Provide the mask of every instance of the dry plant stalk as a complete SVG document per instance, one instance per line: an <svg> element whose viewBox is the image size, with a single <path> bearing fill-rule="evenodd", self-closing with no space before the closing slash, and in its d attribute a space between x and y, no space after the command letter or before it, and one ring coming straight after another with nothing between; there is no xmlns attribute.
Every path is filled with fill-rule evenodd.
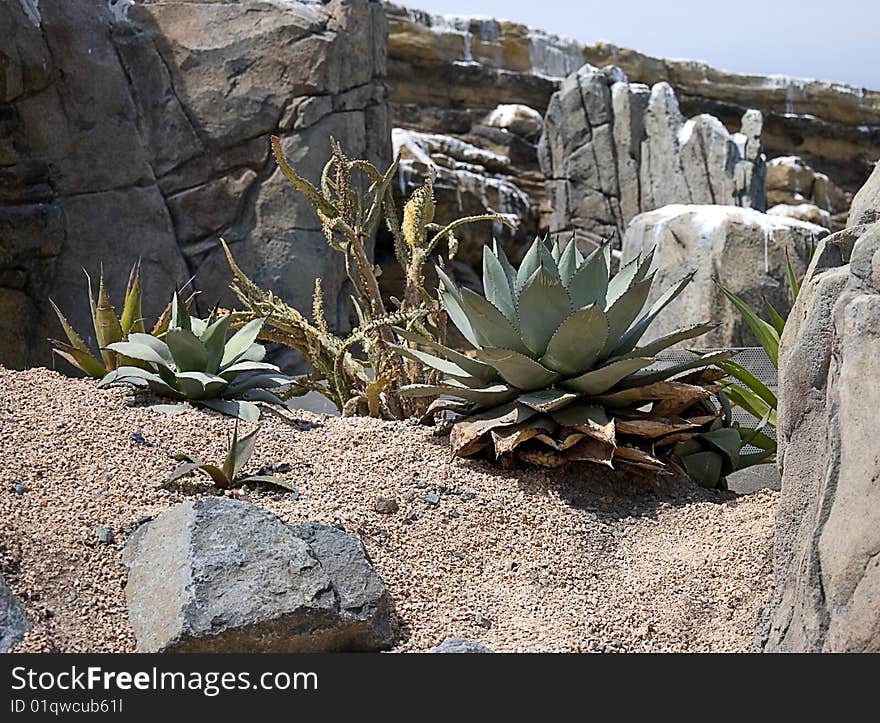
<svg viewBox="0 0 880 723"><path fill-rule="evenodd" d="M366 160L349 160L337 142L331 140L332 154L322 172L319 188L297 174L284 157L279 138L272 136L272 150L281 172L309 201L318 216L329 246L344 256L346 272L355 292L351 298L360 323L346 338L333 333L326 322L320 278L316 280L311 322L299 311L249 279L235 261L226 243L222 241L233 275L232 290L247 310L235 314L238 324L254 318L267 319L261 338L290 347L301 353L315 369L313 373L297 381L290 396L317 391L333 402L343 414L402 419L423 413L431 400L408 398L399 393L400 387L412 384L434 384L439 381L438 372L397 354L393 347L397 343L393 327L398 327L440 343L445 342L446 315L436 296L425 288L424 266L441 242L446 242L450 259L457 249L456 229L465 224L482 221L500 221L513 228L513 222L504 215L488 214L460 218L444 226L434 223L433 175L429 175L405 205L401 221L390 188L398 169L399 157L384 174ZM378 284L381 271L371 260L367 248L383 221L393 237L396 260L404 271L405 285L403 299L393 299L395 309L387 309ZM366 178L370 185L364 193L357 182L357 174Z"/></svg>

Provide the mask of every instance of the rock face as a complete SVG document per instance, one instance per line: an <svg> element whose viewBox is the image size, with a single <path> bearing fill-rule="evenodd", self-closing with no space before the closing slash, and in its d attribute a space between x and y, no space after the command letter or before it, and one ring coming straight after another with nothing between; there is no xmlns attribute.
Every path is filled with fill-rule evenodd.
<svg viewBox="0 0 880 723"><path fill-rule="evenodd" d="M257 280L301 307L309 306L314 276L323 277L330 321L341 327L349 323L342 260L327 251L316 217L274 167L268 144L269 133L280 134L289 159L314 182L328 155L331 134L352 154L386 166L390 161L390 134L385 85L386 27L381 5L367 0L332 0L327 3L199 0L99 3L83 0L40 4L18 0L0 5L0 232L0 334L7 342L0 350L0 363L17 367L50 362L46 337L61 333L47 301L49 292L79 330L90 328L81 266L95 274L101 261L114 299L121 294L130 265L141 255L145 287L145 315L157 315L175 287L195 273L200 305L209 309L225 292L229 276L216 241L221 234L231 241L238 260Z"/></svg>
<svg viewBox="0 0 880 723"><path fill-rule="evenodd" d="M0 654L6 653L28 633L31 628L20 602L14 595L7 585L1 573L0 576Z"/></svg>
<svg viewBox="0 0 880 723"><path fill-rule="evenodd" d="M216 498L180 504L136 531L125 547L124 560L129 572L126 594L129 616L141 652L263 652L374 651L389 647L395 641L386 588L374 569L360 539L340 529L311 523L292 528L273 515L249 503Z"/></svg>
<svg viewBox="0 0 880 723"><path fill-rule="evenodd" d="M851 196L831 181L826 174L816 172L800 158L795 156L785 156L772 159L767 163L766 178L767 200L768 206L777 208L776 213L814 222L822 221L821 225L838 230L846 226L846 217L851 201Z"/></svg>
<svg viewBox="0 0 880 723"><path fill-rule="evenodd" d="M876 383L880 369L880 223L855 225L826 238L819 246L783 334L780 347L779 466L783 479L775 542L776 587L774 597L758 624L756 646L766 651L880 652L880 568L877 564L880 542L880 467L874 430L880 397ZM857 197L856 219L874 220L870 209L880 205L880 195L870 182Z"/></svg>
<svg viewBox="0 0 880 723"><path fill-rule="evenodd" d="M748 108L759 109L764 117L764 145L769 157L796 155L831 178L846 191L855 192L870 174L873 162L880 156L880 92L835 83L778 76L745 75L720 70L699 62L657 58L606 43L584 46L585 61L600 67L611 65L619 66L632 81L651 85L667 81L678 94L683 109L687 114L710 113L719 118L730 128L737 128L738 120Z"/></svg>
<svg viewBox="0 0 880 723"><path fill-rule="evenodd" d="M783 480L775 548L776 593L758 629L757 645L767 651L880 651L880 619L876 603L880 590L876 559L880 544L877 504L880 469L871 432L878 398L873 382L880 370L880 223L880 172L876 171L854 199L848 228L827 238L819 247L783 335L780 353L780 464Z"/></svg>
<svg viewBox="0 0 880 723"><path fill-rule="evenodd" d="M764 195L760 113L750 111L742 122L745 133L731 135L716 118L706 115L686 120L680 112L675 94L669 85L661 82L653 87L628 83L625 76L616 69L599 70L587 65L566 78L550 102L538 154L553 209L549 230L555 234L574 233L577 238L596 243L615 234L620 238L628 224L637 214L672 204L720 204L763 209Z"/></svg>
<svg viewBox="0 0 880 723"><path fill-rule="evenodd" d="M848 219L848 226L855 226L861 224L870 224L880 221L880 164L878 164L865 185L859 191L854 197Z"/></svg>
<svg viewBox="0 0 880 723"><path fill-rule="evenodd" d="M755 308L763 308L764 298L784 315L791 306L787 280L786 251L790 254L793 266L800 276L807 267L810 248L828 233L824 228L792 219L764 214L756 210L721 206L669 206L636 217L627 229L622 246L622 262L626 261L657 246L654 264L657 274L648 303L691 271L696 272L693 282L650 327L646 340L660 337L679 327L706 321L718 323L718 328L698 339L700 347L732 347L755 346L755 341L738 311L726 299L718 287L719 282L733 291Z"/></svg>

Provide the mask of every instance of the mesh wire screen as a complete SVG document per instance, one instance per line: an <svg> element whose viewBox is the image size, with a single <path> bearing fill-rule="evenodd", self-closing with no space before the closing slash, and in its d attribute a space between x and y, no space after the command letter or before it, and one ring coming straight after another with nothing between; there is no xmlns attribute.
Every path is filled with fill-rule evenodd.
<svg viewBox="0 0 880 723"><path fill-rule="evenodd" d="M658 355L656 363L651 368L661 369L680 363L688 361L698 355L718 351L730 351L734 352L733 360L752 373L758 380L762 382L775 394L777 393L778 379L778 373L776 368L765 351L762 347L743 347L736 348L689 350L669 350ZM732 411L733 420L747 427L753 427L757 421L753 416L739 407L734 407ZM775 429L767 425L762 431L768 436L775 440ZM746 453L758 451L755 447L749 446L742 450ZM735 383L744 386L736 380Z"/></svg>

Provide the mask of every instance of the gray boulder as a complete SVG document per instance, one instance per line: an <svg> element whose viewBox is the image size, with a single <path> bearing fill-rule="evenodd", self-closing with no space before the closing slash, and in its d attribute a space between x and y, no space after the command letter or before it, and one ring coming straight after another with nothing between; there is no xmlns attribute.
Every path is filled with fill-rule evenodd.
<svg viewBox="0 0 880 723"><path fill-rule="evenodd" d="M128 572L126 591L129 619L141 652L266 652L375 651L391 647L396 636L386 587L374 569L360 539L337 528L312 523L293 528L268 512L248 503L219 497L179 504L140 529L131 537L123 552Z"/></svg>
<svg viewBox="0 0 880 723"><path fill-rule="evenodd" d="M610 66L601 70L587 65L565 79L550 101L539 146L539 158L553 210L549 229L555 234L574 232L579 239L595 242L616 234L621 237L627 225L637 214L671 204L718 204L764 209L764 159L761 148L762 116L758 111L748 110L741 119L741 132L731 134L717 118L704 114L688 120L682 115L675 92L665 81L652 87L630 83L619 69Z"/></svg>
<svg viewBox="0 0 880 723"><path fill-rule="evenodd" d="M638 215L628 226L622 245L622 261L627 261L656 247L655 266L657 274L649 299L651 303L689 272L695 271L694 279L687 288L650 327L645 339L653 339L664 335L679 327L706 321L718 323L718 328L696 340L701 347L755 346L756 342L740 314L721 292L719 283L734 291L755 308L763 308L765 298L784 315L791 305L787 279L786 252L790 255L795 270L800 276L806 270L810 248L829 232L825 228L786 217L767 215L756 210L729 206L674 205Z"/></svg>
<svg viewBox="0 0 880 723"><path fill-rule="evenodd" d="M141 256L147 318L158 315L175 287L195 274L202 313L228 294L229 272L217 240L225 236L246 272L297 307L310 307L315 276L323 277L329 323L340 328L350 324L343 259L328 249L309 204L282 177L270 155L269 134L279 135L291 160L310 181L317 182L333 135L353 157L367 158L381 166L390 164L390 130L385 86L386 26L381 4L367 0L331 0L327 2L197 1L118 3L71 0L51 3L3 2L0 6L0 239L0 363L19 368L51 362L46 338L62 333L46 298L51 295L81 334L90 332L83 265L95 276L101 261L113 300L121 296L131 264Z"/></svg>
<svg viewBox="0 0 880 723"><path fill-rule="evenodd" d="M880 221L880 163L878 163L865 185L854 196L850 209L847 225L851 227L863 224L870 224Z"/></svg>
<svg viewBox="0 0 880 723"><path fill-rule="evenodd" d="M494 653L494 651L478 643L462 638L450 638L445 640L437 646L428 651L429 653L452 654L481 654Z"/></svg>
<svg viewBox="0 0 880 723"><path fill-rule="evenodd" d="M780 347L779 466L783 478L774 553L776 581L775 594L759 621L755 645L765 651L880 652L880 568L877 563L880 546L880 466L874 429L880 398L876 381L880 373L880 224L855 226L828 237L820 244L785 329Z"/></svg>
<svg viewBox="0 0 880 723"><path fill-rule="evenodd" d="M20 602L7 585L1 573L0 575L0 653L6 653L30 631L31 627Z"/></svg>

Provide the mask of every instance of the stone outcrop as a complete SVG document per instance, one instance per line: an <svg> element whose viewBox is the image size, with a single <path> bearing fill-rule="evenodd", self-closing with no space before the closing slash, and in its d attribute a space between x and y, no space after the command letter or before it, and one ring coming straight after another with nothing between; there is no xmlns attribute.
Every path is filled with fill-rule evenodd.
<svg viewBox="0 0 880 723"><path fill-rule="evenodd" d="M797 274L803 274L807 266L810 248L828 233L824 228L792 219L768 215L752 209L718 206L668 206L636 217L627 229L622 246L622 262L656 247L654 266L657 275L648 304L691 271L696 272L692 283L652 324L645 339L657 338L679 327L705 321L717 322L718 328L697 339L701 348L755 346L756 342L740 314L720 291L719 284L723 284L755 308L764 308L764 298L784 315L792 305L788 290L786 256L787 251Z"/></svg>
<svg viewBox="0 0 880 723"><path fill-rule="evenodd" d="M704 115L686 120L680 111L674 91L667 83L659 83L652 88L639 84L630 84L619 70L586 65L566 78L549 103L539 149L539 158L553 212L550 221L551 234L574 234L580 241L597 243L613 236L621 237L629 222L640 213L672 204L719 204L764 209L764 166L761 148L761 114L750 110L742 121L743 133L731 134L715 117Z"/></svg>
<svg viewBox="0 0 880 723"><path fill-rule="evenodd" d="M764 145L769 157L798 155L818 171L825 173L846 191L855 192L870 174L873 162L880 157L880 92L838 83L777 76L764 76L733 73L717 69L700 62L657 58L606 43L583 46L585 61L600 67L611 65L620 67L632 81L651 85L667 81L678 94L683 111L688 114L710 113L735 130L745 110L759 109L764 117Z"/></svg>
<svg viewBox="0 0 880 723"><path fill-rule="evenodd" d="M878 164L865 184L854 197L849 214L847 225L852 226L880 222L880 164Z"/></svg>
<svg viewBox="0 0 880 723"><path fill-rule="evenodd" d="M846 218L852 196L832 182L826 174L815 171L799 157L791 156L783 156L768 160L766 172L767 205L780 215L787 215L817 223L838 230L846 226Z"/></svg>
<svg viewBox="0 0 880 723"><path fill-rule="evenodd" d="M880 189L874 181L880 174L876 173L857 196L858 207L851 218L857 224L824 239L819 246L787 322L780 346L779 467L783 478L775 541L776 590L758 626L756 645L765 651L829 651L880 652L880 566L880 464L874 431L876 411L880 402L876 381L880 372L880 226L874 214L880 207Z"/></svg>
<svg viewBox="0 0 880 723"><path fill-rule="evenodd" d="M229 275L216 239L226 236L243 267L259 281L303 309L309 306L315 276L323 277L329 320L339 327L350 322L342 259L328 252L317 221L306 201L283 180L269 153L268 135L279 134L289 158L305 176L316 182L329 152L330 135L340 141L351 155L386 165L390 162L390 131L385 87L386 25L380 4L366 0L332 0L328 3L192 0L99 3L86 0L47 3L13 0L0 5L0 257L0 363L18 367L50 362L46 337L61 333L46 299L50 293L80 331L90 329L82 266L95 275L101 262L114 299L120 295L132 262L142 256L146 316L156 315L175 288L195 273L200 307L209 308L224 296Z"/></svg>
<svg viewBox="0 0 880 723"><path fill-rule="evenodd" d="M20 602L9 588L1 573L0 575L0 654L6 653L30 631L31 627Z"/></svg>
<svg viewBox="0 0 880 723"><path fill-rule="evenodd" d="M129 617L140 652L284 652L375 651L391 646L395 633L387 591L358 538L338 528L310 523L293 528L255 505L225 498L209 498L177 505L137 530L125 547L124 560L129 572L126 590Z"/></svg>

